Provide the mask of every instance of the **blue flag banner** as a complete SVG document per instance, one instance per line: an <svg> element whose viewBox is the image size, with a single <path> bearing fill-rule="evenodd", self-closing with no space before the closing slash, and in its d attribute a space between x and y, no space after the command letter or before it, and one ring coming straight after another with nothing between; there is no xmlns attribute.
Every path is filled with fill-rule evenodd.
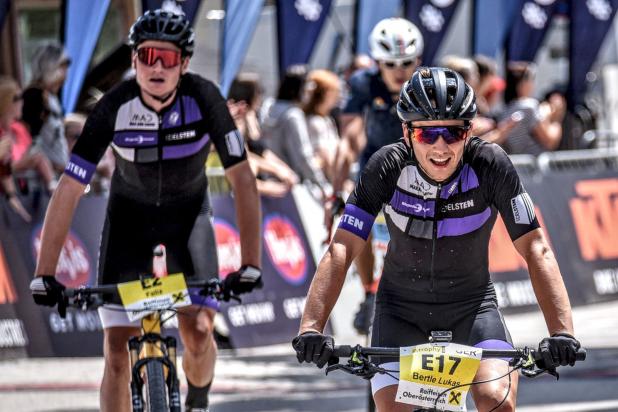
<svg viewBox="0 0 618 412"><path fill-rule="evenodd" d="M405 5L405 14L406 18L416 25L422 33L424 42L424 49L422 59L422 65L431 65L443 39L447 31L453 15L460 0L406 0Z"/></svg>
<svg viewBox="0 0 618 412"><path fill-rule="evenodd" d="M82 86L85 77L89 67L91 58L94 50L111 0L104 0L93 2L88 2L81 0L66 0L65 31L64 35L66 52L72 60L68 70L67 77L62 90L62 102L63 108L66 113L72 112L75 108Z"/></svg>
<svg viewBox="0 0 618 412"><path fill-rule="evenodd" d="M400 0L384 0L380 1L370 0L358 0L355 19L355 54L369 54L369 45L368 40L370 33L375 25L380 21L386 18L399 16Z"/></svg>
<svg viewBox="0 0 618 412"><path fill-rule="evenodd" d="M508 32L515 8L519 4L511 0L474 0L473 51L474 54L480 54L496 59L504 44L504 40Z"/></svg>
<svg viewBox="0 0 618 412"><path fill-rule="evenodd" d="M263 7L264 0L227 0L225 3L225 16L223 30L221 53L221 68L220 75L221 93L226 97L233 80L242 64L256 27Z"/></svg>
<svg viewBox="0 0 618 412"><path fill-rule="evenodd" d="M618 0L601 0L596 2L576 0L571 0L570 7L571 24L570 29L570 51L569 82L567 95L570 108L582 102L586 91L586 76L594 63L606 35L612 26L618 6Z"/></svg>
<svg viewBox="0 0 618 412"><path fill-rule="evenodd" d="M0 32L3 28L3 27L5 19L9 12L11 3L10 0L0 0Z"/></svg>
<svg viewBox="0 0 618 412"><path fill-rule="evenodd" d="M279 68L281 76L289 66L296 64L306 64L309 60L318 37L331 7L332 0L277 0L277 20Z"/></svg>
<svg viewBox="0 0 618 412"><path fill-rule="evenodd" d="M142 9L145 13L146 10L154 10L158 9L162 7L163 3L175 3L180 6L190 22L193 24L198 11L201 4L201 0L186 0L182 1L166 0L142 0Z"/></svg>
<svg viewBox="0 0 618 412"><path fill-rule="evenodd" d="M507 61L525 61L530 62L534 61L537 52L551 23L551 20L556 11L561 7L560 0L519 0L513 16L513 23L506 44L506 57Z"/></svg>

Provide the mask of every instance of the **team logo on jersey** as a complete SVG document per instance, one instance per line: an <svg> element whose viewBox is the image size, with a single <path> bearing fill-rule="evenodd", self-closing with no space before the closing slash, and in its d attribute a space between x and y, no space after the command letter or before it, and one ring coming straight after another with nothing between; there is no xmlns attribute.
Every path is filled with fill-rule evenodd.
<svg viewBox="0 0 618 412"><path fill-rule="evenodd" d="M229 156L241 157L244 151L244 143L243 138L239 131L235 129L225 135L225 140Z"/></svg>
<svg viewBox="0 0 618 412"><path fill-rule="evenodd" d="M293 223L285 217L277 214L271 214L266 217L264 225L264 240L265 248L275 268L285 281L291 284L296 285L302 284L305 281L307 269L307 254L302 239Z"/></svg>
<svg viewBox="0 0 618 412"><path fill-rule="evenodd" d="M169 118L169 123L172 125L176 125L178 122L180 117L178 112L174 111L175 112L170 113Z"/></svg>
<svg viewBox="0 0 618 412"><path fill-rule="evenodd" d="M74 288L88 283L90 279L91 259L89 253L81 240L75 232L69 231L67 238L62 248L56 271L56 276L59 282L68 287ZM37 260L40 253L42 226L38 226L33 233L32 242L34 259Z"/></svg>
<svg viewBox="0 0 618 412"><path fill-rule="evenodd" d="M535 215L534 206L529 195L525 192L511 199L511 205L514 219L515 223L520 224L529 224L534 221Z"/></svg>
<svg viewBox="0 0 618 412"><path fill-rule="evenodd" d="M131 117L129 124L129 126L156 126L154 114L150 113L134 113Z"/></svg>
<svg viewBox="0 0 618 412"><path fill-rule="evenodd" d="M219 274L222 279L229 273L238 269L241 264L241 247L239 234L235 227L223 219L215 218L214 221L214 227L217 251L219 270Z"/></svg>
<svg viewBox="0 0 618 412"><path fill-rule="evenodd" d="M387 105L383 98L379 97L375 97L377 98L374 98L372 104L373 108L380 110L385 110L387 107Z"/></svg>

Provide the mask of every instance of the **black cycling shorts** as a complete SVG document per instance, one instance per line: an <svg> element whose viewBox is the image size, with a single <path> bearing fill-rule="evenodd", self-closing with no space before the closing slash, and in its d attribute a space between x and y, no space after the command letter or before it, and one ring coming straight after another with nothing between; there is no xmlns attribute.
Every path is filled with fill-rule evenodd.
<svg viewBox="0 0 618 412"><path fill-rule="evenodd" d="M144 205L118 195L110 198L102 235L99 260L98 284L112 284L139 279L140 275L152 273L153 250L159 243L166 246L167 267L169 274L183 272L186 277L196 279L207 279L218 276L218 266L214 233L211 221L211 212L207 195L169 205Z"/></svg>
<svg viewBox="0 0 618 412"><path fill-rule="evenodd" d="M472 346L485 340L498 340L507 342L512 345L512 340L499 310L495 293L486 293L479 296L446 303L425 303L414 301L412 292L404 293L379 290L376 299L375 315L373 325L371 345L383 347L400 347L411 346L428 343L430 332L439 330L452 332L452 342ZM398 362L399 358L379 357L377 363Z"/></svg>

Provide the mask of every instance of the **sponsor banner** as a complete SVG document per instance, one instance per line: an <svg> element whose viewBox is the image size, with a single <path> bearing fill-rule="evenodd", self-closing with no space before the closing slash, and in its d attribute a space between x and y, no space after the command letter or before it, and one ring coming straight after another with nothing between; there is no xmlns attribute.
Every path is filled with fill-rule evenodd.
<svg viewBox="0 0 618 412"><path fill-rule="evenodd" d="M406 18L416 25L422 33L424 42L424 48L422 58L423 65L431 65L446 33L460 0L406 0L404 4L405 14Z"/></svg>
<svg viewBox="0 0 618 412"><path fill-rule="evenodd" d="M306 295L316 267L311 250L292 195L290 193L281 199L262 197L262 275L265 287L243 296L240 304L231 303L222 305L222 312L228 325L232 342L237 347L247 347L290 342L292 337L296 335L304 307ZM215 232L217 244L220 273L222 277L240 266L240 240L236 223L234 201L230 195L221 195L212 197L212 203L215 216Z"/></svg>
<svg viewBox="0 0 618 412"><path fill-rule="evenodd" d="M507 61L525 61L530 62L534 61L537 52L541 45L547 31L550 26L552 17L561 6L561 0L518 0L518 3L513 14L514 19L506 43L506 55Z"/></svg>
<svg viewBox="0 0 618 412"><path fill-rule="evenodd" d="M279 59L279 71L281 78L288 67L292 65L308 63L317 40L330 9L332 0L277 0L277 24Z"/></svg>
<svg viewBox="0 0 618 412"><path fill-rule="evenodd" d="M618 0L604 0L592 1L570 0L570 9L569 62L577 62L569 65L569 82L567 95L570 108L583 103L587 85L586 77L596 59L604 39L612 25L618 8Z"/></svg>

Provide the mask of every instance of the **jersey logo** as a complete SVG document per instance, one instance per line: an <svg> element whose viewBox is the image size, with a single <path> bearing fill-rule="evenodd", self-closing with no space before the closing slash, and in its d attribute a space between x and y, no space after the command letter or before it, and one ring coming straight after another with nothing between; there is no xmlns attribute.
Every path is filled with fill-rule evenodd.
<svg viewBox="0 0 618 412"><path fill-rule="evenodd" d="M525 192L511 199L511 205L514 219L515 223L519 224L523 224L527 225L533 222L535 218L534 206L528 194Z"/></svg>
<svg viewBox="0 0 618 412"><path fill-rule="evenodd" d="M155 120L155 116L150 113L136 113L132 115L132 116L129 122L129 126L156 126Z"/></svg>
<svg viewBox="0 0 618 412"><path fill-rule="evenodd" d="M239 131L236 129L225 135L225 140L227 148L228 153L230 156L241 157L244 151L244 142L242 136Z"/></svg>
<svg viewBox="0 0 618 412"><path fill-rule="evenodd" d="M474 206L474 201L475 200L471 199L465 201L447 204L442 207L441 211L444 212L454 211L466 209Z"/></svg>

